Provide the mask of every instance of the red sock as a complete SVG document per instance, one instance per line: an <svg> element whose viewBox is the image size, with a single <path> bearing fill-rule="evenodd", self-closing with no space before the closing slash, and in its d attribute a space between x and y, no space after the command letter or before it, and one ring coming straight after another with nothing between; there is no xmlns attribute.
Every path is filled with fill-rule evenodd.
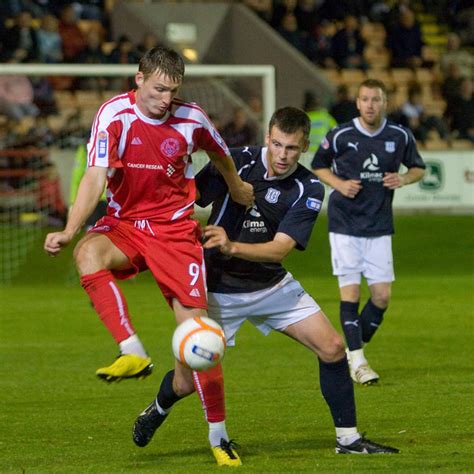
<svg viewBox="0 0 474 474"><path fill-rule="evenodd" d="M121 291L115 282L111 272L108 270L101 270L92 274L84 275L80 278L81 284L89 296L95 309L99 315L102 321L118 344L136 333L131 323L126 302Z"/></svg>
<svg viewBox="0 0 474 474"><path fill-rule="evenodd" d="M221 364L219 364L215 367L205 372L193 372L194 383L197 392L201 400L207 421L210 422L221 422L225 420L225 408L224 379Z"/></svg>

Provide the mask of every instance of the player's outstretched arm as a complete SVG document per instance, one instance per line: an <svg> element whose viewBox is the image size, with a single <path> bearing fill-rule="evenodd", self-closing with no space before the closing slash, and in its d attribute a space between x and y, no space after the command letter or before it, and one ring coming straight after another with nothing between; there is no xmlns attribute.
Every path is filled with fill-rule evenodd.
<svg viewBox="0 0 474 474"><path fill-rule="evenodd" d="M209 225L204 228L204 235L205 239L204 248L209 249L217 247L223 254L255 262L269 262L280 263L297 244L291 237L284 233L278 231L272 241L264 243L258 243L254 244L230 241L224 228L219 226Z"/></svg>
<svg viewBox="0 0 474 474"><path fill-rule="evenodd" d="M353 180L355 179L346 180L342 179L337 176L328 168L321 168L317 169L312 170L320 180L326 184L330 186L339 192L344 196L353 199L358 193L362 188L360 180Z"/></svg>
<svg viewBox="0 0 474 474"><path fill-rule="evenodd" d="M62 248L69 244L75 235L79 232L87 218L91 215L97 204L104 189L107 171L107 168L96 167L92 167L87 169L81 181L75 202L69 214L68 221L64 230L60 232L56 232L47 234L44 245L44 249L50 256L55 256L60 252Z"/></svg>
<svg viewBox="0 0 474 474"><path fill-rule="evenodd" d="M385 173L383 180L383 185L389 189L396 189L406 185L411 184L417 182L423 178L425 172L424 168L412 167L404 174L394 173Z"/></svg>
<svg viewBox="0 0 474 474"><path fill-rule="evenodd" d="M208 152L207 153L210 159L218 170L222 175L229 189L233 201L248 207L252 206L254 201L254 195L253 186L249 183L243 181L238 174L233 159L229 156L222 157L216 153Z"/></svg>

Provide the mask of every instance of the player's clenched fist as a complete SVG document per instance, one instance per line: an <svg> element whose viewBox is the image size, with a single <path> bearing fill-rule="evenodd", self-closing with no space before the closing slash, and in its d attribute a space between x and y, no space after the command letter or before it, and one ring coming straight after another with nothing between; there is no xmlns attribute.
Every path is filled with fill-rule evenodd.
<svg viewBox="0 0 474 474"><path fill-rule="evenodd" d="M337 190L343 195L346 197L353 199L358 193L362 187L361 182L358 180L349 179L351 180L346 180L342 181Z"/></svg>
<svg viewBox="0 0 474 474"><path fill-rule="evenodd" d="M60 252L62 248L68 245L72 239L73 236L67 232L63 231L61 232L56 232L47 234L44 245L44 250L51 256L56 256Z"/></svg>
<svg viewBox="0 0 474 474"><path fill-rule="evenodd" d="M404 177L401 175L397 173L390 173L386 172L384 177L383 180L383 185L388 188L391 189L396 189L401 187L405 184Z"/></svg>
<svg viewBox="0 0 474 474"><path fill-rule="evenodd" d="M209 225L204 228L204 232L205 242L202 246L206 249L209 249L217 247L224 255L231 255L232 251L233 243L229 239L226 232L223 227L213 225Z"/></svg>

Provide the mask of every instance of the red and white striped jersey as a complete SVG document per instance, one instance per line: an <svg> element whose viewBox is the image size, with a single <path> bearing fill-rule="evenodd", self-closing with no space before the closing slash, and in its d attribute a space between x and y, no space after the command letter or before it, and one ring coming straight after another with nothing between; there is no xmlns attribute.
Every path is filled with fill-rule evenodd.
<svg viewBox="0 0 474 474"><path fill-rule="evenodd" d="M196 191L192 166L191 154L198 149L217 153L221 156L229 155L229 150L217 131L203 110L195 104L174 99L169 110L162 119L151 119L143 115L136 104L134 90L112 98L101 106L93 123L90 140L88 144L88 166L108 167L107 189L108 215L129 220L146 219L157 222L167 222L182 218L192 214Z"/></svg>

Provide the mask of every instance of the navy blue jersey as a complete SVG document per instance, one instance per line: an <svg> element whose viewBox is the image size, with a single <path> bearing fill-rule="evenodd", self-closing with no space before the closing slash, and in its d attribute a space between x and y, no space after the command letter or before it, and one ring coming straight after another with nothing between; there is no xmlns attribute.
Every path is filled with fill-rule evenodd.
<svg viewBox="0 0 474 474"><path fill-rule="evenodd" d="M392 204L394 191L384 187L382 180L386 172L398 172L402 163L408 168L425 168L425 165L417 150L413 135L405 128L392 122L385 120L379 130L372 134L362 127L358 118L331 129L315 154L311 165L313 169L330 168L334 174L343 179L353 179L361 181L362 188L355 198L351 199L334 190L330 194L328 206L329 231L344 234L363 237L389 235L394 234Z"/></svg>
<svg viewBox="0 0 474 474"><path fill-rule="evenodd" d="M271 242L277 232L285 233L296 241L296 248L304 250L308 242L315 222L320 210L324 196L324 187L309 170L299 164L284 177L268 177L266 162L267 147L243 147L230 150L240 177L254 186L255 198L255 205L249 210L231 200L225 180L210 162L196 177L196 183L201 196L197 204L204 207L213 203L209 224L222 226L226 231L230 240L253 244ZM280 263L253 262L238 258L226 256L216 249L205 251L208 290L212 292L225 293L253 292L270 287L279 282L287 272Z"/></svg>

